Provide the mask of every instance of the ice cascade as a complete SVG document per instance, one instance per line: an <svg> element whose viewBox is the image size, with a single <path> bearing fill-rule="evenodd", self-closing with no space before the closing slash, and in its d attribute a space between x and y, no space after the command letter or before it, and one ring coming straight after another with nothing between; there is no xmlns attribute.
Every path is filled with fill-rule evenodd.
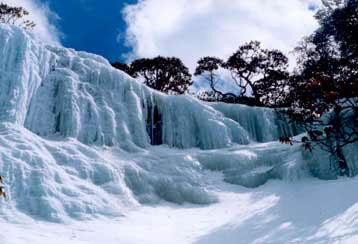
<svg viewBox="0 0 358 244"><path fill-rule="evenodd" d="M304 155L299 144L291 147L277 143L279 135L296 136L301 130L280 119L274 110L236 105L205 103L189 96L168 96L147 87L122 72L112 68L108 61L99 56L62 47L45 45L30 33L19 28L0 24L0 174L4 176L10 201L0 209L0 215L10 218L15 214L35 217L49 221L65 221L72 218L80 219L100 215L119 216L129 209L144 203L154 204L163 200L180 204L187 202L198 204L209 204L218 200L208 186L205 169L223 172L225 182L251 187L260 186L270 179L296 180L313 173L317 175L327 175L323 156ZM350 162L357 170L357 157L353 147L347 148Z"/></svg>

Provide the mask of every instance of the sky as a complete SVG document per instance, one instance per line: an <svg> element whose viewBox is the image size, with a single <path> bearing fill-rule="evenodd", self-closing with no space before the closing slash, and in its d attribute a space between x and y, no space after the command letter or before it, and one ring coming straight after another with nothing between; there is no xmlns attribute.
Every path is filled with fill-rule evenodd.
<svg viewBox="0 0 358 244"><path fill-rule="evenodd" d="M41 0L42 4L47 4L48 8L58 16L56 22L57 27L61 33L61 42L64 46L73 48L77 50L81 50L102 55L111 61L123 59L122 54L131 51L125 44L125 38L124 34L126 29L126 24L122 16L122 10L126 4L132 4L138 2L135 0Z"/></svg>
<svg viewBox="0 0 358 244"><path fill-rule="evenodd" d="M304 36L310 34L318 26L313 16L315 11L319 5L319 0L2 0L8 3L25 6L32 13L31 17L38 24L35 30L42 39L51 43L60 43L64 46L101 55L112 61L119 60L128 62L139 57L152 57L157 55L176 56L182 59L187 66L193 71L196 61L201 57L210 55L225 58L235 51L239 45L252 40L260 40L266 48L277 48L288 54L300 40Z"/></svg>

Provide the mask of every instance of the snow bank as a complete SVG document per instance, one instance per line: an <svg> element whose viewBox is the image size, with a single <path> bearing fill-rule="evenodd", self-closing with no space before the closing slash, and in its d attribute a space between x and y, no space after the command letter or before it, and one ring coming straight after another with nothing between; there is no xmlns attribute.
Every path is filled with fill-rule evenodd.
<svg viewBox="0 0 358 244"><path fill-rule="evenodd" d="M113 165L100 155L97 151L75 141L71 140L65 142L49 141L44 140L25 129L3 124L0 129L0 172L4 177L10 200L10 206L26 214L39 218L52 221L65 221L68 217L77 218L98 214L112 216L120 214L125 201L135 202L124 182L118 165Z"/></svg>
<svg viewBox="0 0 358 244"><path fill-rule="evenodd" d="M49 221L61 222L73 218L78 219L91 218L98 215L112 216L119 216L141 203L158 203L162 200L180 204L187 202L199 204L208 204L216 201L215 196L207 189L201 173L201 166L193 159L184 154L163 156L155 156L159 154L164 155L165 150L154 153L147 151L140 151L134 154L117 149L89 147L73 139L64 139L57 137L46 140L23 128L7 123L1 123L0 128L0 173L4 176L10 202L0 208L0 215L10 218L18 211L27 215Z"/></svg>
<svg viewBox="0 0 358 244"><path fill-rule="evenodd" d="M310 175L310 172L302 155L302 151L300 145L290 146L282 145L277 142L270 142L272 143L259 144L248 146L237 146L226 150L202 152L198 157L198 159L205 168L215 171L222 171L224 174L224 180L230 183L252 188L265 184L269 179L280 179L291 182L301 179Z"/></svg>
<svg viewBox="0 0 358 244"><path fill-rule="evenodd" d="M207 181L203 175L202 167L196 158L192 153L170 149L166 147L159 147L151 151L149 156L148 152L141 154L137 154L135 159L131 156L135 164L127 164L124 168L124 180L133 192L137 200L141 203L150 203L148 204L158 203L161 199L178 204L182 204L186 202L197 204L209 204L217 201L216 197L207 188Z"/></svg>

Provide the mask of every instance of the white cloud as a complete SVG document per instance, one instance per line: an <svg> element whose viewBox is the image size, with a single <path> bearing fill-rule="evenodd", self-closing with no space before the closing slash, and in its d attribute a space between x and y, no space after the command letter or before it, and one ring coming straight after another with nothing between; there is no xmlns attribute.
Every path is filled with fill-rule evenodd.
<svg viewBox="0 0 358 244"><path fill-rule="evenodd" d="M60 33L55 26L50 22L55 20L59 17L49 9L47 5L42 4L36 0L0 0L2 2L12 6L20 6L25 8L31 14L26 18L35 22L36 26L33 30L39 38L48 43L55 44L60 43Z"/></svg>
<svg viewBox="0 0 358 244"><path fill-rule="evenodd" d="M251 40L260 40L267 48L277 48L287 53L292 50L300 39L314 30L317 24L313 16L312 6L319 4L319 0L164 0L141 0L136 4L127 6L124 10L124 15L128 26L126 39L128 43L134 50L132 55L136 57L149 57L157 55L174 56L180 57L193 70L199 57L211 55L225 58L236 50L239 45Z"/></svg>

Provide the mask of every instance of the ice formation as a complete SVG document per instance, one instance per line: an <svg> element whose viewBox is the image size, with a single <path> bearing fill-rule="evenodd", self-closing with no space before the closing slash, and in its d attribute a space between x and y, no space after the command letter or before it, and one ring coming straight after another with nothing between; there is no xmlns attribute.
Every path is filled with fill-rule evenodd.
<svg viewBox="0 0 358 244"><path fill-rule="evenodd" d="M221 112L227 117L239 123L249 134L252 139L258 142L267 142L271 141L278 140L280 136L286 136L291 137L299 134L303 131L299 127L292 123L289 123L287 119L273 110L268 108L255 107L251 107L243 105L239 105L218 103L211 106Z"/></svg>
<svg viewBox="0 0 358 244"><path fill-rule="evenodd" d="M274 142L281 135L296 136L301 130L278 118L273 110L262 108L252 108L238 105L206 104L188 96L167 96L152 90L114 68L102 57L61 47L48 46L21 29L0 24L0 173L5 176L11 199L9 209L51 221L63 221L69 218L81 218L97 215L120 215L126 207L147 203L156 203L162 200L179 203L209 204L218 200L206 186L202 172L206 169L223 171L225 181L249 187L256 187L273 178L292 180L303 177L322 168L311 156L304 155L299 145L291 147ZM351 163L357 162L355 153L350 153Z"/></svg>

